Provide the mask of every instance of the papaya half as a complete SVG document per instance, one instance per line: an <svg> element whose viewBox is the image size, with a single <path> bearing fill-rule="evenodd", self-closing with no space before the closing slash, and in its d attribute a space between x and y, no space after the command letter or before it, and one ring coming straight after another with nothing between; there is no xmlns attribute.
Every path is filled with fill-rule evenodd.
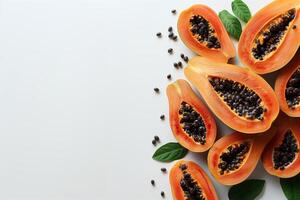
<svg viewBox="0 0 300 200"><path fill-rule="evenodd" d="M180 14L177 25L179 35L182 40L186 46L199 55L203 56L208 57L217 61L228 63L227 62L229 58L235 57L235 49L231 40L226 30L218 16L212 9L204 5L198 4L192 6Z"/></svg>
<svg viewBox="0 0 300 200"><path fill-rule="evenodd" d="M300 50L299 50L295 57L292 60L286 67L281 70L276 80L275 85L275 92L277 96L281 110L288 115L292 117L300 117Z"/></svg>
<svg viewBox="0 0 300 200"><path fill-rule="evenodd" d="M173 197L173 200L185 200L189 199L209 200L219 200L215 189L209 178L206 174L202 168L195 163L191 161L178 161L172 168L170 172L169 178Z"/></svg>
<svg viewBox="0 0 300 200"><path fill-rule="evenodd" d="M201 101L193 91L187 81L183 80L178 80L167 87L167 94L169 102L169 113L170 125L173 133L178 142L183 146L191 151L196 152L203 152L208 150L212 146L214 142L216 137L217 127L214 119L211 113Z"/></svg>
<svg viewBox="0 0 300 200"><path fill-rule="evenodd" d="M269 174L279 177L284 178L289 178L294 176L300 173L300 159L299 155L300 135L300 118L291 118L283 114L276 121L276 126L277 128L275 137L272 139L266 147L262 155L262 162L265 169Z"/></svg>
<svg viewBox="0 0 300 200"><path fill-rule="evenodd" d="M275 130L273 127L264 133L253 135L246 134L238 132L235 132L229 135L224 136L215 143L209 151L208 156L208 168L211 173L219 183L226 185L234 185L240 183L246 179L252 172L255 168L266 145L271 139L274 136Z"/></svg>
<svg viewBox="0 0 300 200"><path fill-rule="evenodd" d="M269 129L272 123L276 118L279 112L279 105L273 90L267 82L261 77L250 71L234 65L215 62L203 57L195 57L190 60L184 71L186 77L199 91L209 107L218 118L231 128L240 132L252 134L263 132Z"/></svg>
<svg viewBox="0 0 300 200"><path fill-rule="evenodd" d="M238 47L239 58L244 65L249 67L257 73L263 74L275 71L286 65L294 56L300 44L300 0L276 0L278 1L273 1L268 5L256 13L246 25L241 35Z"/></svg>

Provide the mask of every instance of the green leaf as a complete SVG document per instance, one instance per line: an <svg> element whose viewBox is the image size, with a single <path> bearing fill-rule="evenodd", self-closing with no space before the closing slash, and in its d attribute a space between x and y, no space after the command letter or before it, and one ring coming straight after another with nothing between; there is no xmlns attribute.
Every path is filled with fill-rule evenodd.
<svg viewBox="0 0 300 200"><path fill-rule="evenodd" d="M241 0L234 0L231 5L232 9L232 10L235 15L236 16L243 21L247 23L250 19L251 17L251 13L247 5Z"/></svg>
<svg viewBox="0 0 300 200"><path fill-rule="evenodd" d="M253 179L249 179L251 180L247 180L239 184L235 185L231 187L228 194L229 200L253 200L262 192L265 182L265 180Z"/></svg>
<svg viewBox="0 0 300 200"><path fill-rule="evenodd" d="M292 178L287 178L285 179L281 178L280 181L281 187L285 195L288 200L299 200L300 198L300 174Z"/></svg>
<svg viewBox="0 0 300 200"><path fill-rule="evenodd" d="M226 29L229 34L238 40L240 37L242 30L241 24L239 20L227 11L225 10L224 10L219 13L219 16Z"/></svg>
<svg viewBox="0 0 300 200"><path fill-rule="evenodd" d="M171 142L162 146L158 149L156 151L152 157L155 160L163 162L169 162L183 158L188 152L188 150L180 145L179 143L175 143Z"/></svg>

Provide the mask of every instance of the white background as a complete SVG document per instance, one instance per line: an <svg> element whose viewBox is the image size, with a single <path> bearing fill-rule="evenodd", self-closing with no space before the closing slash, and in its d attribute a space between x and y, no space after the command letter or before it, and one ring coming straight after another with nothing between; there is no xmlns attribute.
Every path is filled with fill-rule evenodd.
<svg viewBox="0 0 300 200"><path fill-rule="evenodd" d="M168 82L165 75L171 73L174 79L183 77L182 70L173 70L172 63L179 60L179 54L183 52L188 55L193 55L181 42L173 42L166 38L167 29L170 25L175 26L178 15L174 16L170 13L171 9L181 10L197 2L209 5L217 12L225 8L230 10L230 0L66 0L0 0L0 200L114 200L118 199L133 200L145 200L160 199L160 190L166 191L166 199L171 199L168 177L160 172L161 167L169 168L172 164L163 164L152 160L151 156L155 150L151 143L152 137L156 134L160 136L163 143L174 141L168 123L168 116L165 122L160 122L159 115L168 112L167 98L164 91ZM261 199L268 200L284 200L278 179L267 175L260 164L251 177L266 179L266 186ZM271 0L245 0L253 12L267 4ZM205 160L206 154L190 154L184 159L192 159L199 163L207 171ZM228 188L214 182L221 200L227 199ZM223 134L232 132L219 124L219 132ZM159 95L154 95L153 87L159 87L163 92ZM171 56L166 52L169 47L174 48L175 54ZM157 39L155 35L160 30L164 35L162 39ZM154 189L150 184L152 178L158 183Z"/></svg>

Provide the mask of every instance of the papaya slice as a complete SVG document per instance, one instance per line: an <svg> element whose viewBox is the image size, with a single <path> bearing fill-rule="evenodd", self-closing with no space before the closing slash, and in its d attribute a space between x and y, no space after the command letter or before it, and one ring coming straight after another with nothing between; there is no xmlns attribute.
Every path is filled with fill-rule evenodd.
<svg viewBox="0 0 300 200"><path fill-rule="evenodd" d="M178 80L167 87L167 94L169 102L169 113L170 125L173 133L178 142L183 146L191 151L196 152L203 152L208 150L212 146L214 142L216 137L217 127L214 119L211 113L201 101L193 91L189 84L184 80Z"/></svg>
<svg viewBox="0 0 300 200"><path fill-rule="evenodd" d="M211 173L219 183L226 185L234 185L240 183L246 179L252 172L255 168L266 145L271 139L275 133L275 128L271 128L265 133L253 135L246 134L238 132L235 132L229 135L224 136L215 143L209 151L208 156L208 167Z"/></svg>
<svg viewBox="0 0 300 200"><path fill-rule="evenodd" d="M189 81L198 89L206 103L217 117L232 129L245 133L253 134L263 132L269 129L272 123L276 118L279 112L279 105L273 90L263 78L250 71L234 65L214 62L206 58L200 57L195 57L189 61L188 66L184 72Z"/></svg>
<svg viewBox="0 0 300 200"><path fill-rule="evenodd" d="M229 58L235 57L235 49L231 40L226 30L218 16L212 9L204 5L198 4L192 6L180 14L177 25L179 35L182 40L186 46L199 55L212 58L217 61L223 62L227 62Z"/></svg>
<svg viewBox="0 0 300 200"><path fill-rule="evenodd" d="M290 118L283 114L276 121L277 128L275 137L272 139L266 147L262 155L262 162L265 169L269 174L279 177L284 178L289 178L294 176L300 173L300 159L299 155L300 143L300 129L299 122L300 124L300 119L294 118Z"/></svg>
<svg viewBox="0 0 300 200"><path fill-rule="evenodd" d="M257 73L263 74L275 71L286 65L294 56L300 44L300 0L278 0L272 2L255 14L247 24L241 35L238 50L239 58L244 65L249 67Z"/></svg>
<svg viewBox="0 0 300 200"><path fill-rule="evenodd" d="M191 161L178 161L172 168L170 172L169 178L173 197L173 200L219 200L215 189L209 178L206 174L202 168L195 163Z"/></svg>
<svg viewBox="0 0 300 200"><path fill-rule="evenodd" d="M295 57L292 60L286 67L281 70L276 80L275 85L275 92L277 96L281 110L288 115L292 117L300 117L300 50L299 50Z"/></svg>

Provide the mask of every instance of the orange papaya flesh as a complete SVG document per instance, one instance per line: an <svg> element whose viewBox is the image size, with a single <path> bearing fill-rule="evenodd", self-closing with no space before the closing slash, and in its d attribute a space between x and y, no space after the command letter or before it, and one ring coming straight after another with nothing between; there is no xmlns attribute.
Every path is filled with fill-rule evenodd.
<svg viewBox="0 0 300 200"><path fill-rule="evenodd" d="M275 83L275 92L277 96L281 110L288 115L292 117L300 117L300 50L299 50L296 55L288 65L280 71Z"/></svg>
<svg viewBox="0 0 300 200"><path fill-rule="evenodd" d="M170 172L169 178L173 197L174 200L186 200L188 195L192 199L200 199L215 200L219 200L215 189L209 178L206 174L202 168L195 163L191 161L178 161L172 168Z"/></svg>
<svg viewBox="0 0 300 200"><path fill-rule="evenodd" d="M217 61L223 62L227 62L229 58L235 57L235 49L231 40L226 30L218 16L212 9L204 5L198 4L190 7L189 9L185 10L180 14L177 25L179 35L182 40L186 46L199 55L212 58Z"/></svg>
<svg viewBox="0 0 300 200"><path fill-rule="evenodd" d="M238 47L238 52L241 62L253 70L257 73L262 74L273 72L285 66L294 56L300 44L300 0L286 0L284 1L274 1L255 14L247 24L241 35Z"/></svg>
<svg viewBox="0 0 300 200"><path fill-rule="evenodd" d="M300 129L299 122L300 124L300 119L295 118L291 118L283 114L278 119L276 124L277 128L275 137L269 142L264 151L262 155L262 162L265 169L269 174L279 177L284 178L289 178L294 176L300 173L300 159L299 155L300 135Z"/></svg>
<svg viewBox="0 0 300 200"><path fill-rule="evenodd" d="M196 87L207 104L216 116L224 123L233 129L243 133L254 134L264 132L270 128L272 123L276 118L279 112L279 105L273 90L263 78L250 71L234 65L215 62L203 57L195 57L190 60L188 66L184 71L185 75L190 82Z"/></svg>
<svg viewBox="0 0 300 200"><path fill-rule="evenodd" d="M226 185L234 185L240 183L246 179L252 172L255 168L266 145L271 139L275 133L275 128L271 127L266 133L264 133L253 135L246 134L238 132L235 132L229 135L224 136L215 143L209 151L208 158L208 166L209 170L216 180L220 183Z"/></svg>
<svg viewBox="0 0 300 200"><path fill-rule="evenodd" d="M169 113L170 125L173 133L178 142L183 146L191 151L196 152L203 152L208 150L213 144L215 140L217 131L217 127L213 116L210 112L193 91L189 84L184 80L178 80L167 87L167 94L169 102Z"/></svg>

